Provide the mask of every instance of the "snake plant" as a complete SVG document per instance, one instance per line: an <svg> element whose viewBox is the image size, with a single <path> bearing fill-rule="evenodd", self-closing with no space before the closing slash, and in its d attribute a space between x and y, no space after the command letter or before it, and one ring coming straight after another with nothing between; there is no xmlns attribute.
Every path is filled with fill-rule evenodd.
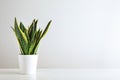
<svg viewBox="0 0 120 80"><path fill-rule="evenodd" d="M52 21L50 20L47 25L45 29L43 30L39 28L38 30L37 27L38 20L34 19L31 24L32 25L28 26L28 28L25 27L21 21L19 25L18 24L17 20L15 17L14 26L15 27L12 27L13 32L14 31L19 44L20 48L21 55L36 55L37 53L37 51L40 41L44 36L48 30L50 25Z"/></svg>

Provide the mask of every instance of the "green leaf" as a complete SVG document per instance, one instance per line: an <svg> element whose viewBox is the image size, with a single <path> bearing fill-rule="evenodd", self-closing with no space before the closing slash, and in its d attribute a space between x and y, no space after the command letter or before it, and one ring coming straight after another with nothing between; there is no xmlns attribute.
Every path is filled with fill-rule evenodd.
<svg viewBox="0 0 120 80"><path fill-rule="evenodd" d="M21 21L20 24L20 28L22 31L22 33L23 31L25 35L27 39L28 44L30 41L30 37L29 39L28 31L22 23Z"/></svg>
<svg viewBox="0 0 120 80"><path fill-rule="evenodd" d="M53 20L50 20L47 25L44 31L41 36L41 40L43 38L48 30L50 25L52 21Z"/></svg>
<svg viewBox="0 0 120 80"><path fill-rule="evenodd" d="M25 35L20 28L17 23L16 17L15 20L14 26L15 28L14 27L15 33L17 38L22 51L22 52L26 54L28 51L28 47L26 46L28 46L27 43L28 43L27 40L26 36Z"/></svg>
<svg viewBox="0 0 120 80"><path fill-rule="evenodd" d="M34 32L37 30L37 26L38 20L35 20L33 27L34 29L33 28Z"/></svg>
<svg viewBox="0 0 120 80"><path fill-rule="evenodd" d="M40 29L39 29L36 34L36 42L33 52L36 54L39 44L41 39L40 35L42 34L42 30L41 32Z"/></svg>
<svg viewBox="0 0 120 80"><path fill-rule="evenodd" d="M35 32L37 27L36 24L37 26L37 21L34 20L36 19L34 19L28 30L28 32L30 40L31 41L35 34Z"/></svg>
<svg viewBox="0 0 120 80"><path fill-rule="evenodd" d="M21 28L22 32L26 32L26 28L25 27L22 23L21 21L20 24L20 30Z"/></svg>

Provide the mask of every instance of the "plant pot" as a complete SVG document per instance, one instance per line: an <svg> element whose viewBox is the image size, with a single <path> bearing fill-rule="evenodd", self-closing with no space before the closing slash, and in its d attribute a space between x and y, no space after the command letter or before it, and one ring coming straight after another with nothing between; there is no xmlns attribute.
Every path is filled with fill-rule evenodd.
<svg viewBox="0 0 120 80"><path fill-rule="evenodd" d="M37 65L38 55L21 55L17 56L19 57L19 63L20 73L25 74L36 74Z"/></svg>

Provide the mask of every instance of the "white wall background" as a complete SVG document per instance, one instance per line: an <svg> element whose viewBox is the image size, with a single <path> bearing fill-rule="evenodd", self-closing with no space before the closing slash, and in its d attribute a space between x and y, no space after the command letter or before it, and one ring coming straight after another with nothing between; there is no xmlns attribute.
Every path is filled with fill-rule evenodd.
<svg viewBox="0 0 120 80"><path fill-rule="evenodd" d="M48 33L41 42L41 44L38 51L39 55L38 67L41 68L120 68L120 0L0 0L0 68L13 68L18 67L18 59L19 49L17 41L13 32L9 26L13 26L14 18L15 17L17 17L18 21L22 21L25 25L29 25L34 18L40 19L38 24L39 26L44 28L49 20L52 19L53 21L50 29Z"/></svg>

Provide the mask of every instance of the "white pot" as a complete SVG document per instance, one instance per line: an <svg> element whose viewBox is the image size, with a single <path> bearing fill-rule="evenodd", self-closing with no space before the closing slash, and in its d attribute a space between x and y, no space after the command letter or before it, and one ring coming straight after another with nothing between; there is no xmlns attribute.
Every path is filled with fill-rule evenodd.
<svg viewBox="0 0 120 80"><path fill-rule="evenodd" d="M19 61L20 73L25 74L36 74L37 65L38 55L19 55Z"/></svg>

